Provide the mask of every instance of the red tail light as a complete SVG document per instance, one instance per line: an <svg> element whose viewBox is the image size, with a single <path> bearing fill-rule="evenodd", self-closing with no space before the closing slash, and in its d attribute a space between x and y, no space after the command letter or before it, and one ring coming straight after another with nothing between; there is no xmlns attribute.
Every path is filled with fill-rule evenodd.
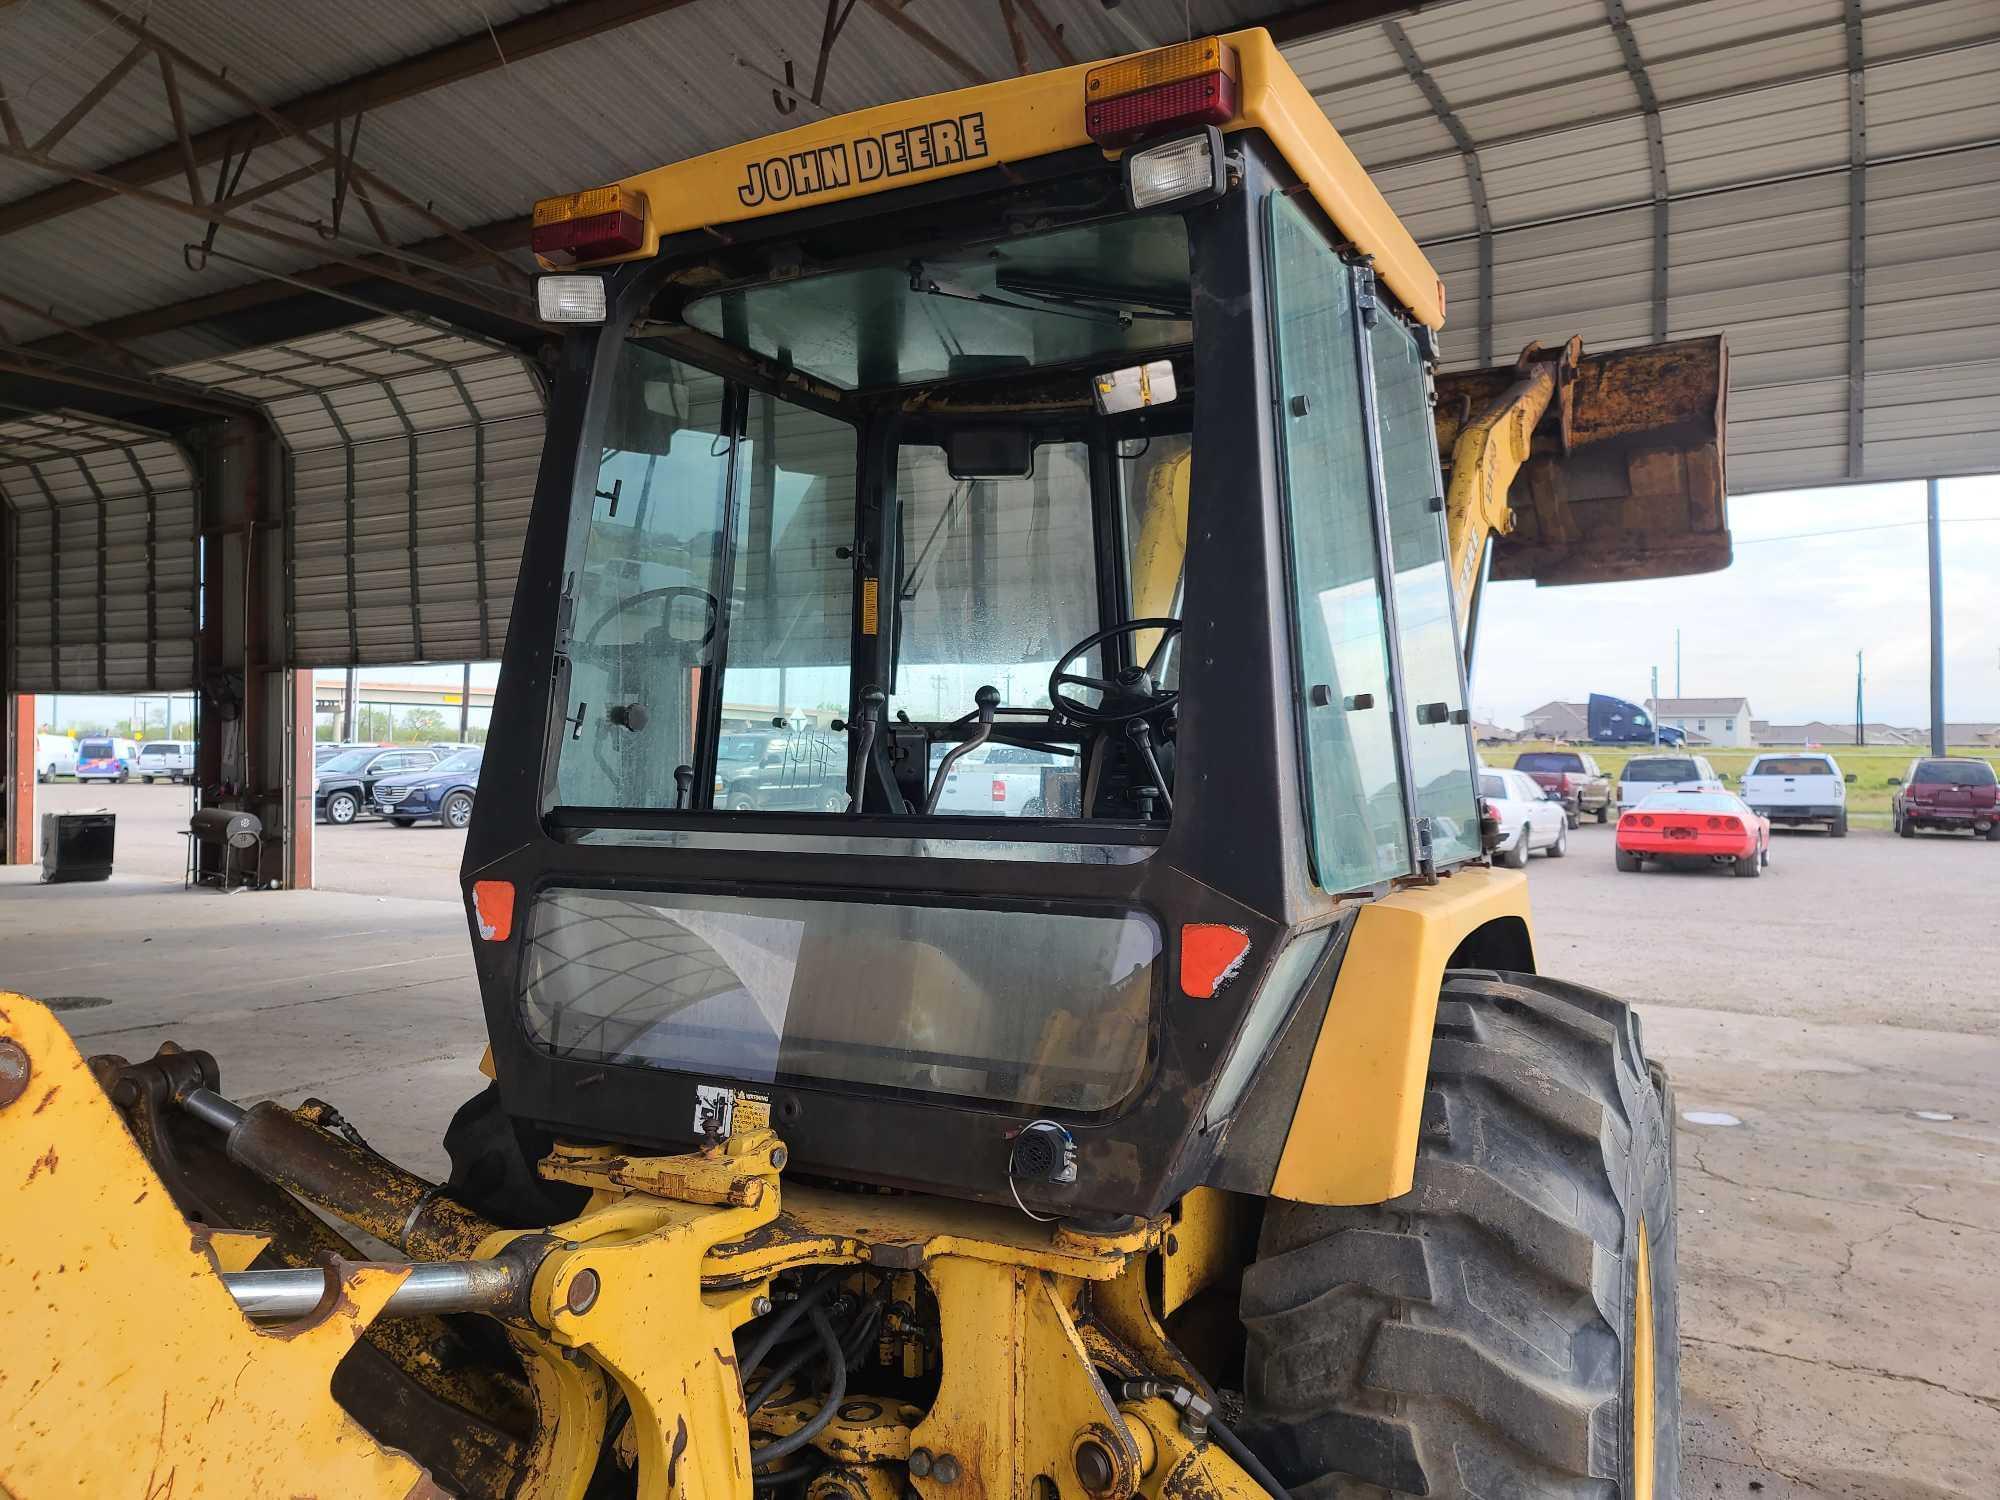
<svg viewBox="0 0 2000 1500"><path fill-rule="evenodd" d="M614 185L537 201L533 210L530 248L534 253L554 265L569 265L626 254L644 247L646 204L640 193Z"/></svg>
<svg viewBox="0 0 2000 1500"><path fill-rule="evenodd" d="M1121 59L1090 70L1086 76L1086 133L1100 145L1116 145L1186 126L1226 126L1237 114L1237 60L1232 48L1212 37Z"/></svg>
<svg viewBox="0 0 2000 1500"><path fill-rule="evenodd" d="M1482 800L1482 819L1497 823L1501 820L1497 807L1491 800Z"/></svg>
<svg viewBox="0 0 2000 1500"><path fill-rule="evenodd" d="M1005 780L996 777L991 784L991 800L996 803L1004 803L1007 799L1007 790Z"/></svg>
<svg viewBox="0 0 2000 1500"><path fill-rule="evenodd" d="M1743 831L1743 826L1739 818L1731 816L1712 816L1707 819L1707 827L1713 829L1739 833Z"/></svg>
<svg viewBox="0 0 2000 1500"><path fill-rule="evenodd" d="M1655 826L1655 818L1651 815L1638 815L1636 820L1640 826L1647 827L1651 827Z"/></svg>

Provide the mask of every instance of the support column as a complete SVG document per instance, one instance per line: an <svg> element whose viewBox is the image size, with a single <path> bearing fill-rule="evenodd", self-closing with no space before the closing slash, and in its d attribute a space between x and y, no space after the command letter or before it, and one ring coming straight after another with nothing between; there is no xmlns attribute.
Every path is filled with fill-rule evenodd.
<svg viewBox="0 0 2000 1500"><path fill-rule="evenodd" d="M311 883L310 761L313 714L310 674L293 674L286 659L284 537L289 519L281 450L274 434L262 417L243 416L217 426L204 447L201 540L204 582L199 762L202 806L246 810L263 821L264 841L256 867L263 882ZM221 874L223 853L212 845L201 850L204 874ZM296 805L302 776L307 814L299 816ZM243 870L246 857L237 854L233 868Z"/></svg>
<svg viewBox="0 0 2000 1500"><path fill-rule="evenodd" d="M1939 481L1933 478L1927 481L1927 513L1929 601L1931 753L1935 758L1947 755L1944 693L1943 628Z"/></svg>
<svg viewBox="0 0 2000 1500"><path fill-rule="evenodd" d="M4 742L5 788L5 846L0 848L0 863L27 864L36 860L35 797L34 763L36 750L35 696L31 694L9 694L0 699L5 709Z"/></svg>
<svg viewBox="0 0 2000 1500"><path fill-rule="evenodd" d="M11 692L14 677L16 606L0 602L0 864L31 863L36 854L34 761L37 753L34 695ZM11 594L14 577L14 513L6 500L0 497L0 595Z"/></svg>

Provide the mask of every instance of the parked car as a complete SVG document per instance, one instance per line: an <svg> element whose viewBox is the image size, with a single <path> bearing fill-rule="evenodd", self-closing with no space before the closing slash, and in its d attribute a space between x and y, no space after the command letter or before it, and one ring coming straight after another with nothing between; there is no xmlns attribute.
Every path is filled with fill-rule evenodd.
<svg viewBox="0 0 2000 1500"><path fill-rule="evenodd" d="M1705 757L1676 754L1637 756L1627 761L1620 774L1616 806L1621 814L1660 790L1674 789L1724 791L1726 786Z"/></svg>
<svg viewBox="0 0 2000 1500"><path fill-rule="evenodd" d="M75 775L79 782L97 780L123 782L128 781L139 760L138 744L130 739L94 736L78 740L76 745L77 763Z"/></svg>
<svg viewBox="0 0 2000 1500"><path fill-rule="evenodd" d="M1745 802L1775 825L1798 826L1823 823L1831 837L1845 837L1848 831L1846 784L1856 779L1851 775L1844 776L1834 759L1822 753L1786 753L1757 755L1741 778L1740 794Z"/></svg>
<svg viewBox="0 0 2000 1500"><path fill-rule="evenodd" d="M379 777L372 790L373 811L400 827L409 827L422 820L433 818L451 828L465 828L471 820L484 750L475 748L454 753L425 768Z"/></svg>
<svg viewBox="0 0 2000 1500"><path fill-rule="evenodd" d="M1913 761L1892 800L1892 820L1897 834L1912 838L1919 829L1947 830L1964 829L2000 842L2000 785L1991 764L1978 758L1920 758Z"/></svg>
<svg viewBox="0 0 2000 1500"><path fill-rule="evenodd" d="M326 762L336 756L353 750L364 749L383 749L392 748L383 741L340 741L316 743L314 749L315 767L323 766Z"/></svg>
<svg viewBox="0 0 2000 1500"><path fill-rule="evenodd" d="M66 735L38 734L36 738L35 765L36 781L46 783L60 776L75 776L78 764L76 743Z"/></svg>
<svg viewBox="0 0 2000 1500"><path fill-rule="evenodd" d="M816 732L768 732L724 734L719 741L714 806L733 810L844 811L848 805L846 744L843 739Z"/></svg>
<svg viewBox="0 0 2000 1500"><path fill-rule="evenodd" d="M1599 824L1608 821L1612 797L1611 781L1591 755L1575 751L1525 751L1517 757L1513 769L1526 773L1546 790L1555 793L1567 810L1570 827L1575 827L1584 813L1594 813Z"/></svg>
<svg viewBox="0 0 2000 1500"><path fill-rule="evenodd" d="M374 786L384 776L432 767L440 757L429 749L390 746L349 750L315 768L314 809L316 818L334 824L350 824L370 803Z"/></svg>
<svg viewBox="0 0 2000 1500"><path fill-rule="evenodd" d="M195 744L189 741L159 740L145 742L140 746L137 769L142 781L149 784L158 779L181 782L192 778L195 765Z"/></svg>
<svg viewBox="0 0 2000 1500"><path fill-rule="evenodd" d="M1561 798L1524 772L1500 768L1482 768L1478 776L1485 814L1499 824L1500 842L1493 852L1494 864L1514 868L1524 868L1532 851L1543 850L1550 858L1562 858L1567 851L1568 815Z"/></svg>
<svg viewBox="0 0 2000 1500"><path fill-rule="evenodd" d="M1676 787L1654 791L1634 808L1621 813L1615 832L1615 868L1636 873L1649 861L1729 865L1737 877L1757 878L1770 863L1770 821L1727 790Z"/></svg>

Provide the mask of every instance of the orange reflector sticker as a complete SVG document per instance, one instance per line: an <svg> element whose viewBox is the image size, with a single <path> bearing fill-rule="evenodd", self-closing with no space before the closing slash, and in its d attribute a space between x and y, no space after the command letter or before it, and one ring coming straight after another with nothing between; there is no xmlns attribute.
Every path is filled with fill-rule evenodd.
<svg viewBox="0 0 2000 1500"><path fill-rule="evenodd" d="M510 938L514 914L515 888L509 881L476 881L473 886L473 908L480 936L485 941L503 942Z"/></svg>
<svg viewBox="0 0 2000 1500"><path fill-rule="evenodd" d="M1199 999L1212 998L1231 982L1241 970L1249 954L1250 940L1246 929L1222 924L1185 924L1182 930L1180 961L1180 985L1186 995Z"/></svg>

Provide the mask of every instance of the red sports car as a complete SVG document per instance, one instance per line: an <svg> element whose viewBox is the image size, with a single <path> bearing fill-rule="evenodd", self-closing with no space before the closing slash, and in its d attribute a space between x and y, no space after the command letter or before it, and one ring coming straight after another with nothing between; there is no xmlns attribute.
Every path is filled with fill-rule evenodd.
<svg viewBox="0 0 2000 1500"><path fill-rule="evenodd" d="M1728 791L1690 790L1657 792L1620 816L1615 832L1617 869L1628 872L1639 871L1647 860L1701 862L1730 865L1737 877L1756 878L1770 862L1770 821Z"/></svg>

